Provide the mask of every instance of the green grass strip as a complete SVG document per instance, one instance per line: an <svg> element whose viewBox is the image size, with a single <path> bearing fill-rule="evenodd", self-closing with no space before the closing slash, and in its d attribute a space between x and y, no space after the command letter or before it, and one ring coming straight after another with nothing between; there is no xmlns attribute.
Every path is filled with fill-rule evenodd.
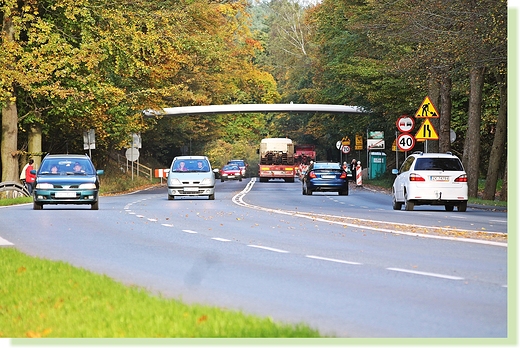
<svg viewBox="0 0 520 348"><path fill-rule="evenodd" d="M99 275L63 262L57 262L28 256L11 247L2 247L0 253L0 338L25 338L29 337L68 338L244 338L295 338L320 337L318 332L303 324L293 325L275 323L269 318L262 318L209 306L197 305L185 305L181 301L154 296L139 287L127 287L104 275Z"/></svg>

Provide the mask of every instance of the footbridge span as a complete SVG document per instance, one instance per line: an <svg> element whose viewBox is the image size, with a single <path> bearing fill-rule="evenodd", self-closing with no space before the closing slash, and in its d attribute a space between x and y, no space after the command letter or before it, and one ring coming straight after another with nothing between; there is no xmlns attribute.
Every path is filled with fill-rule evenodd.
<svg viewBox="0 0 520 348"><path fill-rule="evenodd" d="M243 113L264 113L283 112L296 113L303 112L330 113L354 115L360 115L369 113L364 109L357 106L352 106L325 104L296 104L290 103L288 104L233 104L217 105L195 106L190 106L163 108L162 110L153 110L149 109L142 112L145 117L166 116L197 115L195 114L220 114Z"/></svg>

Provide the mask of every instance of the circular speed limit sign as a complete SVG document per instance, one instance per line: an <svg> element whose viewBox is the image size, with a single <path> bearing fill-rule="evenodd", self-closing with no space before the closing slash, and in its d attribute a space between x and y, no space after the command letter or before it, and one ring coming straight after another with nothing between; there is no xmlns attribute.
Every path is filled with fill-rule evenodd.
<svg viewBox="0 0 520 348"><path fill-rule="evenodd" d="M407 133L401 133L397 138L396 143L399 149L403 151L410 151L415 145L415 138L411 135Z"/></svg>

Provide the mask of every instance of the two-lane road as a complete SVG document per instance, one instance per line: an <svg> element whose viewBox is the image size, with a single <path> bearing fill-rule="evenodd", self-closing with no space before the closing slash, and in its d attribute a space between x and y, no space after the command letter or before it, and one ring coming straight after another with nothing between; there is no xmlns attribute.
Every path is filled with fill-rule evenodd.
<svg viewBox="0 0 520 348"><path fill-rule="evenodd" d="M217 182L216 199L212 201L202 198L167 200L165 187L114 197L102 197L99 212L76 206L47 206L41 211L32 211L30 204L1 209L0 237L27 254L63 261L109 276L118 280L190 302L199 302L271 317L276 320L307 323L324 334L342 337L507 337L507 247L502 244L471 243L450 239L436 239L398 234L377 228L379 221L506 233L506 213L476 211L469 209L466 213L446 212L434 207L418 207L414 212L392 211L389 195L353 188L349 196L326 194L303 196L299 183L264 182ZM355 224L314 219L311 214L327 214L358 219Z"/></svg>

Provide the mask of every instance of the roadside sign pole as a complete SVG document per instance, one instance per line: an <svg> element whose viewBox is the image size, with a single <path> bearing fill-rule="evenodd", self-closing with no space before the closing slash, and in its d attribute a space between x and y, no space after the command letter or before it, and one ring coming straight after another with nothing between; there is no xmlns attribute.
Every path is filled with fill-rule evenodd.
<svg viewBox="0 0 520 348"><path fill-rule="evenodd" d="M134 178L133 165L133 161L131 161L131 179L133 182ZM131 148L133 151L134 145L134 140L132 136L132 138Z"/></svg>
<svg viewBox="0 0 520 348"><path fill-rule="evenodd" d="M398 158L398 154L399 150L397 145L397 141L398 133L396 130L395 135L396 147L395 151L396 161L396 168L399 169Z"/></svg>
<svg viewBox="0 0 520 348"><path fill-rule="evenodd" d="M369 173L370 175L370 170L369 155L370 149L368 145L369 133L369 128L367 128L367 163L366 161L367 165L367 171L368 177L370 180Z"/></svg>

